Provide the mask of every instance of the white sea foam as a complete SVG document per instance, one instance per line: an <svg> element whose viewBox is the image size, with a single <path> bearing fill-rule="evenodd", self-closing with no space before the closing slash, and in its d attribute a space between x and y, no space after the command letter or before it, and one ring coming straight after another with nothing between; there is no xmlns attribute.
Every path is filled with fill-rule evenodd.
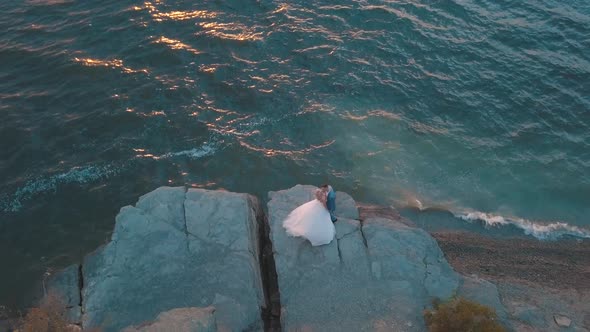
<svg viewBox="0 0 590 332"><path fill-rule="evenodd" d="M192 159L197 159L215 154L218 151L215 145L210 143L206 143L200 147L181 151L167 153L160 156L157 156L153 159L166 159L174 157L183 156L188 157Z"/></svg>
<svg viewBox="0 0 590 332"><path fill-rule="evenodd" d="M6 195L0 199L0 211L9 212L17 212L21 210L26 202L41 194L49 192L55 192L59 186L74 183L83 184L95 182L106 179L121 172L124 167L107 164L108 165L94 165L90 166L74 167L65 172L52 175L39 177L28 181L11 195ZM159 156L155 156L150 154L139 155L139 157L150 158L156 160L184 156L192 159L196 159L212 155L217 151L217 143L207 143L197 148L167 153Z"/></svg>
<svg viewBox="0 0 590 332"><path fill-rule="evenodd" d="M469 222L478 221L484 222L487 225L492 227L512 225L522 230L525 234L530 235L542 240L554 240L564 236L571 236L581 238L590 239L590 230L588 230L559 221L555 222L542 223L515 217L507 217L476 211L474 212L467 212L455 215L459 218Z"/></svg>
<svg viewBox="0 0 590 332"><path fill-rule="evenodd" d="M108 178L120 172L120 168L115 167L111 165L92 165L94 166L74 167L66 172L44 177L40 177L32 180L27 181L25 185L17 189L15 193L9 197L6 197L0 204L0 208L6 212L18 212L23 206L24 202L31 199L37 195L45 192L56 191L59 185L74 183L89 183Z"/></svg>
<svg viewBox="0 0 590 332"><path fill-rule="evenodd" d="M156 160L167 159L177 157L187 157L191 159L197 159L215 154L218 150L218 142L207 142L200 146L195 148L174 152L170 152L160 155L156 155L149 153L143 149L134 149L135 151L140 153L135 157L142 158L147 158Z"/></svg>

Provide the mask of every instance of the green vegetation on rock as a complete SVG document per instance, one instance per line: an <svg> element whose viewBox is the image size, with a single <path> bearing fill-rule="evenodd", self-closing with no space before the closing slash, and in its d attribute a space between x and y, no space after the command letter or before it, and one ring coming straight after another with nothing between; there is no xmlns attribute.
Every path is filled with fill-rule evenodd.
<svg viewBox="0 0 590 332"><path fill-rule="evenodd" d="M436 301L433 303L434 309L425 311L424 316L429 332L470 332L474 331L483 332L506 332L505 328L497 321L497 316L494 309L466 299L459 297L443 303Z"/></svg>

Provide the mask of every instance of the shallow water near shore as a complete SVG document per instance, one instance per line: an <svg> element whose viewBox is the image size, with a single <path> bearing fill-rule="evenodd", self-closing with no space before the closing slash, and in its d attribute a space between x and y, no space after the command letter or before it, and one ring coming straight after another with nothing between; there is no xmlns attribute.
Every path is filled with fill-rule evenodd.
<svg viewBox="0 0 590 332"><path fill-rule="evenodd" d="M443 211L449 227L463 224L465 229L554 240L564 237L590 238L590 82L590 6L584 1L462 1L432 2L329 1L203 1L198 3L180 0L83 2L64 0L3 1L0 5L0 158L0 252L5 272L0 277L0 304L23 305L45 272L70 264L108 240L118 208L135 202L139 196L162 185L171 185L248 192L264 198L267 192L302 184L330 183L338 190L349 192L358 202L427 209L410 213L415 219L426 218L429 206Z"/></svg>

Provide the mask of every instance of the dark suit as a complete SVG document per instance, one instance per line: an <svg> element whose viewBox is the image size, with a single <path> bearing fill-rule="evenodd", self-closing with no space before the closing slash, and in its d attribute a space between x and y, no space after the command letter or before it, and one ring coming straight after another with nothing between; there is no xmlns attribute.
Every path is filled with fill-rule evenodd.
<svg viewBox="0 0 590 332"><path fill-rule="evenodd" d="M328 210L329 210L332 222L335 222L337 219L334 214L336 207L335 198L336 200L336 195L333 189L332 189L328 192L327 196L327 200L326 205Z"/></svg>

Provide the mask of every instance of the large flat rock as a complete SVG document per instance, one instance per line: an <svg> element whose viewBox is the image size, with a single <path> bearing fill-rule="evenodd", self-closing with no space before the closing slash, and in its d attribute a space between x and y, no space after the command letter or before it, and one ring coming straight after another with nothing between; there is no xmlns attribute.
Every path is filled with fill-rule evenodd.
<svg viewBox="0 0 590 332"><path fill-rule="evenodd" d="M117 331L129 326L137 326L157 319L161 322L151 327L155 330L165 322L170 326L172 317L180 317L179 325L191 327L192 321L186 319L186 308L211 306L215 309L216 327L222 331L237 331L262 328L260 308L265 305L260 275L258 242L257 237L259 224L255 218L260 207L256 198L245 194L194 189L163 187L141 197L135 206L125 206L118 215L111 242L85 258L82 267L82 324L84 328L100 327L104 331ZM67 290L68 301L75 305L79 298L66 287L60 287ZM156 317L164 311L167 315ZM169 311L177 308L185 310Z"/></svg>
<svg viewBox="0 0 590 332"><path fill-rule="evenodd" d="M309 242L301 238L288 237L281 223L293 209L313 198L314 187L297 185L291 189L269 193L268 213L282 306L282 324L285 331L425 331L422 313L433 297L449 298L458 287L459 277L448 265L435 241L423 230L409 227L398 221L382 218L367 218L362 224L357 220L358 214L354 200L344 193L337 192L338 197L336 214L340 220L336 223L336 239L328 245L313 248Z"/></svg>

